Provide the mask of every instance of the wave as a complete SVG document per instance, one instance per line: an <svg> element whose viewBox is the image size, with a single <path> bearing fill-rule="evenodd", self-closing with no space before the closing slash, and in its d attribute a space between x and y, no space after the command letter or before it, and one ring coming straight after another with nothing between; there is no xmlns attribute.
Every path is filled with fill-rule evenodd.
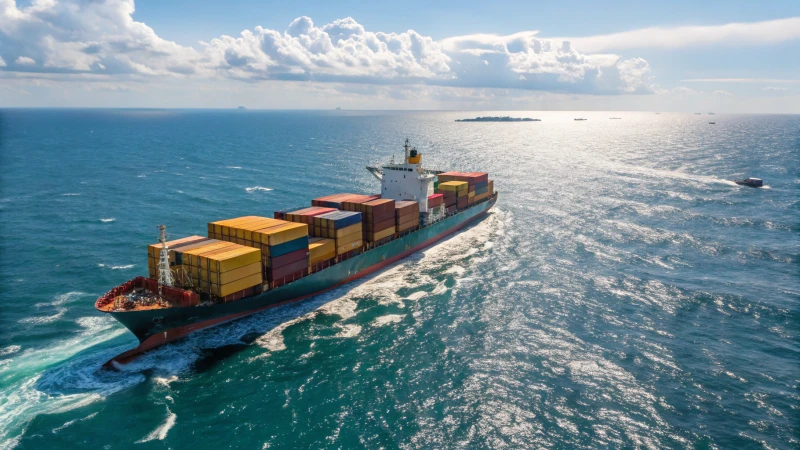
<svg viewBox="0 0 800 450"><path fill-rule="evenodd" d="M9 345L9 346L2 348L0 348L0 357L10 355L18 352L21 350L21 346L17 345Z"/></svg>
<svg viewBox="0 0 800 450"><path fill-rule="evenodd" d="M146 436L140 440L135 443L143 443L155 440L164 440L166 437L169 431L175 424L177 416L167 407L167 416L162 424Z"/></svg>
<svg viewBox="0 0 800 450"><path fill-rule="evenodd" d="M401 321L406 316L402 314L391 314L389 315L381 316L374 319L371 324L374 326L382 326L387 325L393 323L397 323Z"/></svg>
<svg viewBox="0 0 800 450"><path fill-rule="evenodd" d="M56 434L66 428L76 423L91 419L91 418L95 417L98 413L99 412L94 412L83 418L71 420L58 427L53 429L52 433Z"/></svg>
<svg viewBox="0 0 800 450"><path fill-rule="evenodd" d="M238 166L226 166L227 169L242 169L242 167Z"/></svg>
<svg viewBox="0 0 800 450"><path fill-rule="evenodd" d="M115 221L117 219L113 218L101 218L100 221L104 223L110 223Z"/></svg>
<svg viewBox="0 0 800 450"><path fill-rule="evenodd" d="M17 322L23 324L28 324L37 325L48 324L56 321L62 318L66 312L68 308L57 308L55 314L48 316L37 316L27 317L22 319Z"/></svg>
<svg viewBox="0 0 800 450"><path fill-rule="evenodd" d="M82 194L78 193L66 193L62 194L62 196L79 196Z"/></svg>
<svg viewBox="0 0 800 450"><path fill-rule="evenodd" d="M4 401L0 406L0 448L11 448L17 444L31 420L41 414L58 414L91 404L111 394L144 381L144 374L122 374L98 370L103 363L131 345L117 346L75 357L79 353L102 342L115 338L125 333L125 329L107 317L82 317L75 322L82 328L77 334L59 341L50 347L18 351L11 356L9 365L0 365L0 379L4 379L0 391L0 396Z"/></svg>
<svg viewBox="0 0 800 450"><path fill-rule="evenodd" d="M274 189L259 186L255 186L253 187L246 187L245 189L248 193L252 193L256 191L271 191Z"/></svg>
<svg viewBox="0 0 800 450"><path fill-rule="evenodd" d="M104 268L108 268L112 270L125 270L130 269L136 266L135 264L122 265L110 266L107 265L99 262L98 267Z"/></svg>

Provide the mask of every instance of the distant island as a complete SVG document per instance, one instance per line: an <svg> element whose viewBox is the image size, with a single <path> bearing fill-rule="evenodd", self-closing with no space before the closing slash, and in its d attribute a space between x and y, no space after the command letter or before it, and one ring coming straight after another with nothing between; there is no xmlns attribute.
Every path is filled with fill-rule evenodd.
<svg viewBox="0 0 800 450"><path fill-rule="evenodd" d="M238 108L236 109L241 110L247 110L247 108L243 106L238 106Z"/></svg>
<svg viewBox="0 0 800 450"><path fill-rule="evenodd" d="M472 119L460 119L454 120L457 122L528 122L541 121L540 119L524 118L514 118L506 116L504 117L479 117Z"/></svg>

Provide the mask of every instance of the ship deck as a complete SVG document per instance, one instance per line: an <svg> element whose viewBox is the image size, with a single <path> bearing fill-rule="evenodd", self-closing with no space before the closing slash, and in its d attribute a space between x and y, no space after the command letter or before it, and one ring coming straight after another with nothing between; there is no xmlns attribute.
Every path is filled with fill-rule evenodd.
<svg viewBox="0 0 800 450"><path fill-rule="evenodd" d="M169 309L175 307L160 299L158 295L142 288L136 288L132 294L127 293L116 297L110 302L103 304L96 303L96 309L105 313L116 312L148 311ZM446 219L463 214L476 207L495 200L497 196L497 191L491 197L474 203L465 208L443 216L434 222L428 223L413 230L396 235L393 239L377 244L366 244L352 256L356 256L375 251L397 239L417 233ZM347 259L333 262L328 266L315 272L320 273L331 269ZM218 303L211 300L200 301L197 307L212 305ZM283 285L288 286L301 279ZM133 302L127 301L133 294ZM128 307L120 307L124 304Z"/></svg>

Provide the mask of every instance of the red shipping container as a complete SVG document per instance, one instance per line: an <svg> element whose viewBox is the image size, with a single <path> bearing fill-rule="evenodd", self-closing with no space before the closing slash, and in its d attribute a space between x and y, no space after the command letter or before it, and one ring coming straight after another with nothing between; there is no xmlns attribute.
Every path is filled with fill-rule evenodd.
<svg viewBox="0 0 800 450"><path fill-rule="evenodd" d="M273 269L271 268L267 270L267 277L268 281L273 281L278 280L292 274L303 270L308 268L308 260L306 257L305 259L277 268Z"/></svg>
<svg viewBox="0 0 800 450"><path fill-rule="evenodd" d="M308 248L304 249L300 249L277 257L272 258L268 258L269 263L268 267L274 270L274 269L279 268L284 266L301 260L308 257Z"/></svg>

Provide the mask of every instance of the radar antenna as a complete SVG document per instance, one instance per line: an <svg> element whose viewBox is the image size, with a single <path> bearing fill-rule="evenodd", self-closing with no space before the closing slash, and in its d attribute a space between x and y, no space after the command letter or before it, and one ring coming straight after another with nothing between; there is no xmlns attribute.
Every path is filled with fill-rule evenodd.
<svg viewBox="0 0 800 450"><path fill-rule="evenodd" d="M166 225L159 225L158 227L160 232L159 241L161 244L160 258L158 266L158 293L160 297L162 294L162 286L173 286L176 284L169 266L169 255L168 251L169 249L166 243Z"/></svg>

